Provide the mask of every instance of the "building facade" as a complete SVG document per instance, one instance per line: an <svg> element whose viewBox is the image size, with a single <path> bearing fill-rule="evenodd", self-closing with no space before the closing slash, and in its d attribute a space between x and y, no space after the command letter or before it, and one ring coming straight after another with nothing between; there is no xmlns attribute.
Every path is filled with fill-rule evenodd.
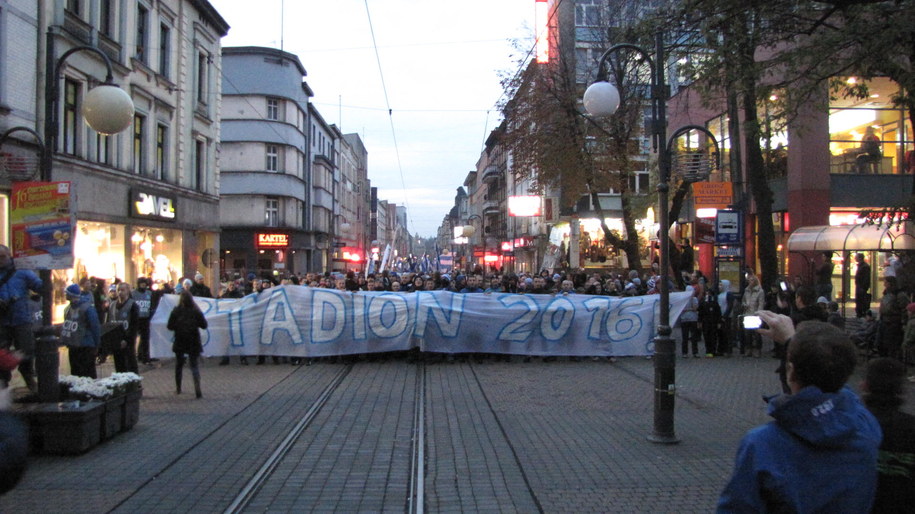
<svg viewBox="0 0 915 514"><path fill-rule="evenodd" d="M310 176L311 164L309 139L310 121L309 99L314 95L304 80L306 72L298 57L283 51L264 47L232 47L223 49L223 109L221 155L221 184L220 221L222 228L222 267L230 276L245 276L252 271L263 277L309 270L315 246L314 236L306 224L311 200Z"/></svg>
<svg viewBox="0 0 915 514"><path fill-rule="evenodd" d="M0 129L24 126L42 134L54 156L50 176L52 181L70 181L75 199L74 268L53 271L55 290L53 313L58 319L65 305L62 287L87 275L110 281L121 279L134 283L142 275L159 282L173 282L200 272L210 284L218 279L219 232L218 217L219 172L217 146L220 137L221 39L230 27L206 0L172 0L127 2L75 0L0 2L0 55L4 56L0 71ZM87 91L106 76L103 58L89 51L66 52L81 45L96 48L111 60L114 81L131 96L136 109L132 125L122 133L109 136L100 135L85 124L81 110ZM31 138L15 136L22 144L12 143L2 151L12 153L35 150ZM61 94L49 103L44 97L48 80L56 80ZM3 195L8 195L13 181L37 179L6 175L0 182ZM44 114L48 107L56 108L57 126L51 126ZM9 224L9 211L3 208L4 228ZM48 75L58 65L61 77Z"/></svg>

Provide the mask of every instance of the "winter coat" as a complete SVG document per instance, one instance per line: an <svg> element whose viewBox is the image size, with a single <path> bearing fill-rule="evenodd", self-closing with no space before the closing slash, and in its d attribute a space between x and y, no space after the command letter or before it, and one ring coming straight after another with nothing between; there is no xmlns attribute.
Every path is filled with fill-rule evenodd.
<svg viewBox="0 0 915 514"><path fill-rule="evenodd" d="M166 328L175 332L175 337L172 349L174 353L179 354L200 355L202 352L202 347L199 329L206 329L208 325L204 316L200 310L196 308L184 308L179 305L174 308L170 314Z"/></svg>
<svg viewBox="0 0 915 514"><path fill-rule="evenodd" d="M877 419L883 432L883 439L879 448L877 493L872 512L879 513L899 513L910 512L915 502L915 416L899 411L899 401L894 398L884 398L872 396L866 399L867 406Z"/></svg>
<svg viewBox="0 0 915 514"><path fill-rule="evenodd" d="M768 413L774 420L747 433L741 442L736 458L734 473L719 499L717 512L796 512L867 513L874 499L877 481L877 457L882 435L878 422L847 386L836 393L825 393L815 386L808 386L794 395L779 395L769 401Z"/></svg>
<svg viewBox="0 0 915 514"><path fill-rule="evenodd" d="M744 292L742 302L742 313L746 315L754 315L765 308L765 293L761 286L752 287L747 287Z"/></svg>
<svg viewBox="0 0 915 514"><path fill-rule="evenodd" d="M698 312L700 321L703 325L703 327L715 327L722 321L722 313L720 305L717 299L714 295L707 295L705 300L700 303Z"/></svg>
<svg viewBox="0 0 915 514"><path fill-rule="evenodd" d="M101 329L98 315L91 295L83 294L75 303L71 302L64 311L64 321L61 331L61 340L66 346L81 347L100 347Z"/></svg>
<svg viewBox="0 0 915 514"><path fill-rule="evenodd" d="M40 292L42 283L36 274L29 270L19 270L12 266L0 271L0 279L2 279L9 273L14 273L0 288L0 301L4 302L10 307L0 314L0 323L4 326L17 326L31 323L30 310L28 303L30 291Z"/></svg>

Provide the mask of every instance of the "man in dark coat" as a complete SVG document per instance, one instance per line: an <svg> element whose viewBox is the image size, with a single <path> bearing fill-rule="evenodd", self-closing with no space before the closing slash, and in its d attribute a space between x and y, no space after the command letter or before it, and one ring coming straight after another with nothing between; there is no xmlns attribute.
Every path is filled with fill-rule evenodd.
<svg viewBox="0 0 915 514"><path fill-rule="evenodd" d="M857 253L855 257L857 268L854 279L855 285L855 307L856 317L863 318L870 307L871 297L869 292L871 285L871 267L865 260L864 253Z"/></svg>

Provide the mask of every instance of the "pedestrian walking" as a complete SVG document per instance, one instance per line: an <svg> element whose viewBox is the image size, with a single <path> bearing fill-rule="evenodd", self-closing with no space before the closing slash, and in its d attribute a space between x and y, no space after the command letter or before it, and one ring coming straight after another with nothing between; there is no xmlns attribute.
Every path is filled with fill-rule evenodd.
<svg viewBox="0 0 915 514"><path fill-rule="evenodd" d="M196 398L201 398L202 394L200 381L199 358L202 352L202 347L199 329L206 329L208 325L204 315L194 301L193 296L187 288L181 291L178 305L172 310L166 327L175 333L172 349L176 357L175 378L176 394L181 394L182 390L183 366L188 359L194 383Z"/></svg>

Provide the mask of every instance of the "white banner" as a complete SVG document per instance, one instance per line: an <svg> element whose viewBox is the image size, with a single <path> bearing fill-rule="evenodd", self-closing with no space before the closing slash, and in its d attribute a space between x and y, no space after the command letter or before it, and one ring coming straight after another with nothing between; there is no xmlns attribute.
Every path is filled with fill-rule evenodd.
<svg viewBox="0 0 915 514"><path fill-rule="evenodd" d="M428 291L413 293L375 292L349 292L300 286L280 286L240 299L195 299L207 318L209 327L201 333L205 355L258 355L311 357L404 350L417 347L424 351L457 353L474 352L534 355L621 356L652 354L657 327L660 297L656 295L624 297L578 295L482 294L458 294L445 291ZM158 358L170 356L173 333L167 329L167 320L179 297L167 294L161 300L151 323L151 354ZM670 320L675 321L685 305L690 293L671 293Z"/></svg>

